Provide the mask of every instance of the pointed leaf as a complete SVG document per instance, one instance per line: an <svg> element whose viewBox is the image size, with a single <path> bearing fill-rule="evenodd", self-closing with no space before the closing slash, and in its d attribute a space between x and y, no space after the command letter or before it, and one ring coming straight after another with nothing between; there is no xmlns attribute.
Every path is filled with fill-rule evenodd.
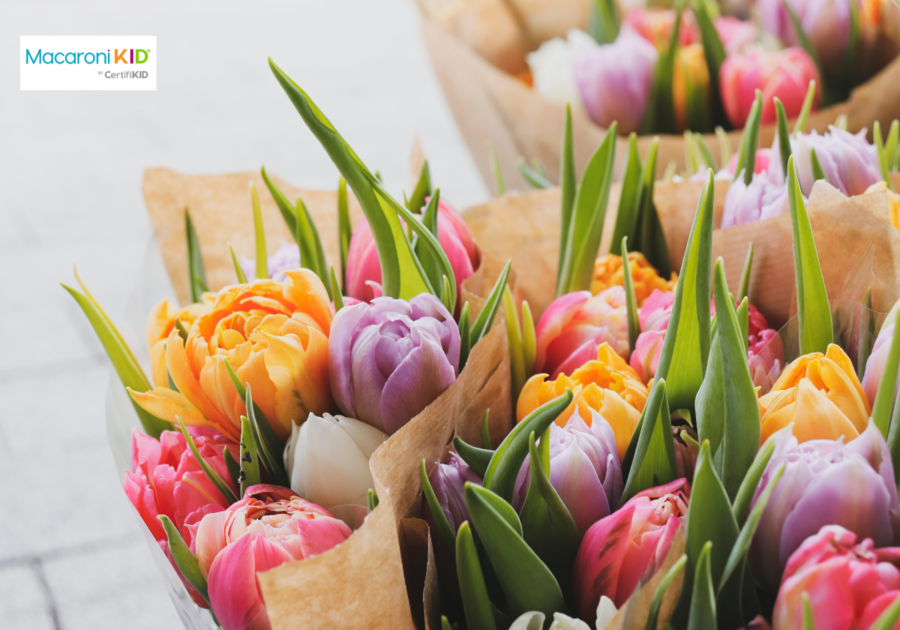
<svg viewBox="0 0 900 630"><path fill-rule="evenodd" d="M699 153L705 166L714 170L717 170L717 166L710 150L702 134L696 132L692 134L699 150Z"/></svg>
<svg viewBox="0 0 900 630"><path fill-rule="evenodd" d="M751 276L754 250L752 241L748 246L748 250L741 278L737 299L741 300L749 295L749 288Z"/></svg>
<svg viewBox="0 0 900 630"><path fill-rule="evenodd" d="M528 184L534 189L539 190L552 188L553 184L543 175L532 169L525 160L524 158L520 157L517 162L519 171Z"/></svg>
<svg viewBox="0 0 900 630"><path fill-rule="evenodd" d="M236 487L239 487L240 466L233 457L228 449L224 449L223 453L223 457L229 477Z"/></svg>
<svg viewBox="0 0 900 630"><path fill-rule="evenodd" d="M654 198L654 184L656 169L659 140L654 138L648 156L644 172L644 180L641 192L641 201L634 238L633 249L642 252L650 263L664 279L671 275L671 266L666 238L656 208Z"/></svg>
<svg viewBox="0 0 900 630"><path fill-rule="evenodd" d="M614 43L618 35L620 21L615 0L592 0L591 13L589 23L589 33L599 45Z"/></svg>
<svg viewBox="0 0 900 630"><path fill-rule="evenodd" d="M341 274L342 286L346 287L347 260L350 242L353 230L351 225L347 192L347 183L344 177L340 177L338 187L337 205L338 217L338 232L341 257Z"/></svg>
<svg viewBox="0 0 900 630"><path fill-rule="evenodd" d="M559 287L568 245L568 241L572 215L577 191L577 177L574 160L574 148L571 105L567 103L561 152L560 175L561 201L561 223L559 257L557 277L557 285Z"/></svg>
<svg viewBox="0 0 900 630"><path fill-rule="evenodd" d="M749 333L749 301L747 297L744 297L741 301L736 311L737 316L740 328L740 340L742 343L745 355L748 353Z"/></svg>
<svg viewBox="0 0 900 630"><path fill-rule="evenodd" d="M887 438L890 426L891 415L895 399L897 378L900 367L900 310L894 321L896 331L892 339L872 409L871 418L886 439Z"/></svg>
<svg viewBox="0 0 900 630"><path fill-rule="evenodd" d="M492 450L490 434L489 415L490 410L488 407L483 415L481 431L482 435L482 448L486 450Z"/></svg>
<svg viewBox="0 0 900 630"><path fill-rule="evenodd" d="M238 284L247 284L248 280L244 271L237 258L232 246L229 242L228 245L236 276Z"/></svg>
<svg viewBox="0 0 900 630"><path fill-rule="evenodd" d="M691 630L709 630L716 627L716 605L711 572L711 559L713 542L706 542L700 552L696 567L687 628Z"/></svg>
<svg viewBox="0 0 900 630"><path fill-rule="evenodd" d="M201 456L192 437L181 419L176 415L176 420L183 436L197 463L208 479L216 488L229 504L235 503L238 498L231 489Z"/></svg>
<svg viewBox="0 0 900 630"><path fill-rule="evenodd" d="M760 90L756 90L756 95L745 125L742 135L740 152L734 176L734 180L743 175L745 185L749 186L752 181L755 170L755 158L758 145L758 140L761 121L762 107L762 95Z"/></svg>
<svg viewBox="0 0 900 630"><path fill-rule="evenodd" d="M764 472L775 450L776 438L780 436L784 430L781 430L770 436L757 453L753 463L744 478L732 506L732 512L738 525L743 526L748 514L752 500Z"/></svg>
<svg viewBox="0 0 900 630"><path fill-rule="evenodd" d="M657 587L650 605L648 617L645 626L645 630L657 630L659 614L663 599L667 590L673 581L684 568L687 563L687 557L684 553L671 567Z"/></svg>
<svg viewBox="0 0 900 630"><path fill-rule="evenodd" d="M811 80L808 86L808 89L803 102L800 113L795 121L795 125L793 131L794 135L796 136L804 132L812 107L816 92L816 84L815 80Z"/></svg>
<svg viewBox="0 0 900 630"><path fill-rule="evenodd" d="M720 68L726 57L726 52L714 23L706 0L701 0L692 4L693 10L697 23L709 76L709 92L716 95L720 94L719 85ZM716 111L714 117L717 122L725 122L726 120L720 98L714 98ZM695 127L690 127L696 131Z"/></svg>
<svg viewBox="0 0 900 630"><path fill-rule="evenodd" d="M782 172L787 174L787 166L788 160L791 155L791 148L787 117L781 100L775 97L774 100L776 110L777 126L777 135L779 150L779 154L781 161Z"/></svg>
<svg viewBox="0 0 900 630"><path fill-rule="evenodd" d="M470 348L472 348L489 332L499 308L503 292L506 286L512 261L507 261L491 292L486 300L481 312L472 325L470 339Z"/></svg>
<svg viewBox="0 0 900 630"><path fill-rule="evenodd" d="M426 202L425 200L431 196L431 186L430 171L428 161L424 160L417 183L408 201L407 206L410 211L415 212L419 212Z"/></svg>
<svg viewBox="0 0 900 630"><path fill-rule="evenodd" d="M534 320L528 302L523 300L522 305L522 316L523 344L525 367L525 377L526 381L534 374L534 370L536 357L536 334Z"/></svg>
<svg viewBox="0 0 900 630"><path fill-rule="evenodd" d="M162 523L167 538L169 550L177 568L186 581L209 603L208 586L207 581L200 569L197 558L186 543L177 528L166 515L159 515L158 518Z"/></svg>
<svg viewBox="0 0 900 630"><path fill-rule="evenodd" d="M467 300L463 305L459 319L460 343L460 349L459 372L461 373L465 366L472 346L471 339L470 312L470 305Z"/></svg>
<svg viewBox="0 0 900 630"><path fill-rule="evenodd" d="M377 508L379 504L379 500L377 494L373 489L369 489L367 495L367 507L370 512Z"/></svg>
<svg viewBox="0 0 900 630"><path fill-rule="evenodd" d="M619 203L609 253L621 256L622 252L621 244L624 237L631 237L634 241L638 217L640 211L643 185L645 180L643 167L637 147L637 136L634 132L629 135L629 144L628 155L622 182Z"/></svg>
<svg viewBox="0 0 900 630"><path fill-rule="evenodd" d="M274 453L278 453L283 450L283 446L277 435L272 428L271 424L257 404L253 401L252 408L256 425L260 433L261 438L265 441L270 452ZM224 361L227 372L238 394L243 401L248 401L248 388L244 386L231 365L229 360L225 357Z"/></svg>
<svg viewBox="0 0 900 630"><path fill-rule="evenodd" d="M317 228L305 203L302 199L298 198L296 203L297 213L297 229L302 238L304 244L300 250L308 252L307 260L303 261L303 256L301 253L301 266L314 272L322 281L325 286L330 298L332 297L327 265L325 254Z"/></svg>
<svg viewBox="0 0 900 630"><path fill-rule="evenodd" d="M726 132L721 126L716 126L715 131L719 147L720 157L720 162L724 167L727 166L731 158L732 152L730 141Z"/></svg>
<svg viewBox="0 0 900 630"><path fill-rule="evenodd" d="M461 596L467 624L469 628L481 630L495 630L496 626L492 608L474 539L468 522L463 522L457 534L455 555Z"/></svg>
<svg viewBox="0 0 900 630"><path fill-rule="evenodd" d="M872 348L872 341L875 336L874 332L875 324L872 309L872 295L871 286L865 290L863 301L863 308L861 308L859 330L859 343L857 365L857 372L859 381L862 382L865 372L866 364Z"/></svg>
<svg viewBox="0 0 900 630"><path fill-rule="evenodd" d="M795 40L799 45L809 56L813 61L818 71L818 77L825 77L824 69L817 52L804 29L800 20L790 3L786 0L781 0L782 4L791 24Z"/></svg>
<svg viewBox="0 0 900 630"><path fill-rule="evenodd" d="M637 428L640 432L627 478L620 500L619 508L636 494L646 489L666 484L678 478L677 467L672 434L670 411L666 391L666 382L662 378L655 380Z"/></svg>
<svg viewBox="0 0 900 630"><path fill-rule="evenodd" d="M506 321L512 392L515 400L526 383L524 351L522 335L516 310L512 295L508 285L505 285L503 295L504 317Z"/></svg>
<svg viewBox="0 0 900 630"><path fill-rule="evenodd" d="M341 310L344 306L341 287L339 282L333 265L330 265L329 272L329 276L331 288L331 292L333 299L335 313Z"/></svg>
<svg viewBox="0 0 900 630"><path fill-rule="evenodd" d="M676 13L674 24L667 48L659 54L651 86L651 92L642 122L641 133L644 135L652 133L662 133L671 134L676 132L673 96L673 79L675 62L678 46L683 4L679 4Z"/></svg>
<svg viewBox="0 0 900 630"><path fill-rule="evenodd" d="M816 153L815 148L811 148L811 165L813 177L813 181L825 180L827 182L827 177L817 157Z"/></svg>
<svg viewBox="0 0 900 630"><path fill-rule="evenodd" d="M479 476L484 477L493 455L495 451L484 448L480 448L470 445L464 441L457 435L454 439L454 445L457 453Z"/></svg>
<svg viewBox="0 0 900 630"><path fill-rule="evenodd" d="M883 612L869 628L869 630L891 630L900 618L900 597L897 597Z"/></svg>
<svg viewBox="0 0 900 630"><path fill-rule="evenodd" d="M186 238L188 254L188 280L192 303L197 303L201 301L203 293L208 291L208 284L206 278L204 265L198 239L187 207L185 213Z"/></svg>
<svg viewBox="0 0 900 630"><path fill-rule="evenodd" d="M506 192L506 186L497 154L494 145L488 141L487 146L489 161L494 179L496 197L503 196Z"/></svg>
<svg viewBox="0 0 900 630"><path fill-rule="evenodd" d="M277 485L290 486L290 480L285 469L282 446L274 434L267 440L263 430L263 422L258 419L255 411L257 407L252 397L252 391L249 381L246 385L244 401L248 419L253 433L256 449L273 483ZM266 420L264 425L270 428Z"/></svg>
<svg viewBox="0 0 900 630"><path fill-rule="evenodd" d="M630 351L634 352L637 339L641 332L640 325L639 314L632 275L628 258L627 237L623 237L621 244L624 286L626 297L626 307L629 344Z"/></svg>
<svg viewBox="0 0 900 630"><path fill-rule="evenodd" d="M269 279L266 245L263 221L258 194L254 185L251 181L250 188L253 212L255 244L255 277L258 279Z"/></svg>
<svg viewBox="0 0 900 630"><path fill-rule="evenodd" d="M808 593L804 591L802 594L803 608L803 630L815 630L812 610L810 600Z"/></svg>
<svg viewBox="0 0 900 630"><path fill-rule="evenodd" d="M247 488L256 485L260 483L260 475L258 455L249 420L246 416L241 416L240 461L241 470L239 478L241 482L240 489L241 496L244 496Z"/></svg>

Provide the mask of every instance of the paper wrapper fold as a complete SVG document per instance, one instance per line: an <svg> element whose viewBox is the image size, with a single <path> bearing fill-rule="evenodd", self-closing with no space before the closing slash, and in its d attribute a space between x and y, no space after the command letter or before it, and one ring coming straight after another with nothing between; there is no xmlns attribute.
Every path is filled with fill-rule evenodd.
<svg viewBox="0 0 900 630"><path fill-rule="evenodd" d="M538 159L545 165L551 181L557 182L565 106L548 100L513 76L524 69L524 56L516 58L517 51L532 49L545 39L562 36L572 27L584 29L587 21L586 0L562 2L556 11L557 21L552 21L543 0L459 0L454 3L420 0L423 9L422 32L435 71L457 123L486 184L493 187L494 180L486 148L488 142L494 146L506 184L511 189L525 191L530 188L518 172L517 159L522 156L529 160ZM880 71L854 90L846 102L812 113L808 128L823 132L839 115L847 114L849 130L871 129L877 119L886 130L894 118L900 117L900 8L893 2L886 2L879 33L873 36L871 60ZM606 133L582 112L573 111L574 153L579 173ZM685 170L685 152L682 136L662 135L660 139L657 167L660 175L673 160L679 173ZM616 152L616 178L621 177L627 152L627 137L619 140ZM760 132L761 146L771 146L775 133L775 125L765 125ZM459 28L462 22L495 20L496 29L485 23L479 31ZM703 136L714 156L719 156L719 142L713 133ZM645 157L652 139L648 136L639 138L639 149ZM728 133L733 152L738 146L740 131ZM510 12L518 19L519 31L510 35ZM498 45L502 34L504 41L517 42L504 47ZM484 42L475 36L483 32L491 34ZM503 11L505 6L507 15L502 20L493 16ZM503 47L503 55L496 55L490 49ZM562 25L563 18L573 20Z"/></svg>

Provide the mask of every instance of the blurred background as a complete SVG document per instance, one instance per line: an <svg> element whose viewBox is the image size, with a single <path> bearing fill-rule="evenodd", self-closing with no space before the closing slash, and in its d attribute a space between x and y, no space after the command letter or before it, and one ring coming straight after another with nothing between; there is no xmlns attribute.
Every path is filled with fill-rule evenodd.
<svg viewBox="0 0 900 630"><path fill-rule="evenodd" d="M488 196L448 111L422 45L414 0L300 0L254 3L158 0L154 2L3 0L0 4L0 171L0 267L3 271L0 307L0 625L6 630L137 628L177 628L181 626L139 528L143 526L122 491L107 439L104 409L110 364L83 315L58 282L73 283L72 263L114 320L121 321L152 237L141 193L143 169L162 166L193 174L257 170L262 165L299 187L333 189L339 176L272 76L265 61L270 56L309 93L370 168L378 168L392 193L409 187L408 151L418 133L442 197L461 209ZM159 75L156 92L19 92L18 48L21 35L156 35Z"/></svg>

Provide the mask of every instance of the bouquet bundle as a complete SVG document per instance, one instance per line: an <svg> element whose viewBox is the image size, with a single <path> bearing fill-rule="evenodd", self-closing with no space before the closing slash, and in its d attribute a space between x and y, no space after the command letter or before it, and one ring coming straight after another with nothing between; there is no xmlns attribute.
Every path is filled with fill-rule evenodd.
<svg viewBox="0 0 900 630"><path fill-rule="evenodd" d="M840 115L847 116L849 130L856 131L878 120L886 124L900 114L893 105L896 77L900 71L900 10L892 3L827 0L808 2L764 0L754 3L721 3L700 1L670 4L617 3L612 0L572 0L560 3L517 0L465 0L445 2L422 0L426 43L452 109L486 181L492 180L492 166L521 189L524 179L516 172L519 155L544 166L554 181L560 153L556 143L567 102L574 110L577 164L583 165L614 120L620 134L641 133L640 152L646 156L651 134L664 134L660 148L659 173L673 164L678 171L686 167L686 149L698 140L713 149L731 146L750 117L755 89L763 91L762 134L767 143L774 135L775 112L771 98L779 96L789 118L797 117L805 106L812 109L810 127L821 132ZM618 163L617 174L622 174L624 162ZM488 141L495 153L483 150Z"/></svg>
<svg viewBox="0 0 900 630"><path fill-rule="evenodd" d="M900 342L895 335L900 233L890 224L887 189L849 198L827 178L804 195L799 172L799 151L783 149L788 214L758 221L760 226L786 219L788 239L759 247L785 265L762 268L754 254L748 255L747 224L723 229L716 227L716 179L709 168L704 182L671 182L671 186L702 187L689 228L665 215L651 178L626 176L611 205L614 128L589 162L581 183L564 175L562 189L507 196L463 213L474 235L514 262L534 311L523 301L521 317L506 317L517 425L498 443L493 435L458 436L436 457L419 462L424 508L434 539L432 581L424 591L441 594L425 605L430 627L592 629L599 628L891 628L900 623L900 509L897 498L900 422L895 401L900 361ZM768 311L755 300L769 282L793 304ZM617 251L594 259L606 224L611 225ZM653 172L653 150L647 163L628 157L631 174ZM736 170L755 161L750 142ZM735 275L716 250L740 261ZM670 256L676 237L686 243L681 257ZM864 241L875 250L866 258L858 246ZM507 314L516 312L511 295L506 298ZM610 222L606 207L618 207Z"/></svg>
<svg viewBox="0 0 900 630"><path fill-rule="evenodd" d="M193 628L217 624L226 629L282 627L355 627L360 619L376 620L386 628L414 627L407 591L411 578L400 552L406 538L395 522L388 493L378 498L369 464L372 453L404 433L428 433L428 424L412 422L436 405L465 401L480 415L492 404L492 424L510 425L509 377L503 330L491 331L511 269L481 254L461 217L432 190L427 163L409 197L399 204L367 168L301 88L270 62L275 77L343 175L336 195L299 193L267 175L193 178L161 170L149 173L144 188L167 264L177 271L182 307L164 299L149 313L146 330L147 369L79 278L80 290L66 287L87 316L113 364L139 422L130 435L130 466L122 479L125 492L193 604L212 613L204 619L193 606L178 610ZM267 248L265 216L284 218L279 233L295 242ZM227 238L239 245L253 242L254 258L241 259ZM229 219L244 215L253 230L240 230ZM261 200L257 184L269 191Z"/></svg>

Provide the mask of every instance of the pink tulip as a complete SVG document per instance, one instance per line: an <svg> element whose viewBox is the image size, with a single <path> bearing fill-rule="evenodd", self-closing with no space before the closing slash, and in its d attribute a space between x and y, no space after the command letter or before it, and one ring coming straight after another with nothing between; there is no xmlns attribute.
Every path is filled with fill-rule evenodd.
<svg viewBox="0 0 900 630"><path fill-rule="evenodd" d="M639 130L649 98L658 55L656 48L630 28L622 28L615 42L578 52L572 60L576 81L586 110L593 121L603 127L608 127L616 120L620 134Z"/></svg>
<svg viewBox="0 0 900 630"><path fill-rule="evenodd" d="M755 154L755 164L754 173L759 174L767 171L772 158L773 150L766 148L758 148ZM727 165L726 169L729 174L734 177L739 157L739 153L735 152L731 157ZM706 175L703 176L705 181Z"/></svg>
<svg viewBox="0 0 900 630"><path fill-rule="evenodd" d="M894 334L895 324L891 324L883 326L877 337L867 361L866 369L861 383L871 406L874 402L887 360ZM897 381L900 382L900 374Z"/></svg>
<svg viewBox="0 0 900 630"><path fill-rule="evenodd" d="M349 244L346 275L346 293L351 297L367 302L382 295L381 286L382 277L378 254L373 236L367 221L363 218L355 227ZM440 201L438 208L438 230L439 242L448 258L456 278L459 306L461 303L461 283L472 275L480 262L478 250L464 221L449 204Z"/></svg>
<svg viewBox="0 0 900 630"><path fill-rule="evenodd" d="M774 96L782 101L788 118L799 115L810 80L816 80L817 93L813 106L814 110L821 100L821 84L815 64L801 48L792 47L778 52L756 51L728 56L720 68L720 93L727 115L734 126L740 129L744 126L755 98L756 89L761 90L763 107L761 119L763 124L774 122L776 118Z"/></svg>
<svg viewBox="0 0 900 630"><path fill-rule="evenodd" d="M287 562L306 559L325 552L347 539L351 534L350 529L326 510L295 495L290 489L269 485L258 485L247 488L244 498L223 511L205 516L196 527L194 546L201 572L207 577L210 602L223 630L268 630L270 626L256 574L276 567Z"/></svg>
<svg viewBox="0 0 900 630"><path fill-rule="evenodd" d="M876 147L868 143L865 130L853 134L831 126L826 133L821 135L814 131L808 134L802 134L800 138L792 142L792 149L801 187L804 195L809 195L813 185L811 152L814 148L817 158L829 183L847 196L862 195L869 186L881 180Z"/></svg>
<svg viewBox="0 0 900 630"><path fill-rule="evenodd" d="M787 0L788 4L800 20L802 30L807 36L825 68L836 67L840 68L848 46L851 26L851 10L850 1L857 2L859 0ZM757 4L764 30L774 35L787 45L799 45L792 23L782 0L759 0Z"/></svg>
<svg viewBox="0 0 900 630"><path fill-rule="evenodd" d="M723 211L721 225L722 229L786 214L789 212L789 207L787 187L780 177L780 168L778 172L764 172L754 175L750 185L745 184L742 176L731 183L726 194Z"/></svg>
<svg viewBox="0 0 900 630"><path fill-rule="evenodd" d="M729 16L720 16L715 21L716 29L724 47L727 55L737 54L743 52L747 47L756 42L759 38L759 34L757 29L752 22Z"/></svg>
<svg viewBox="0 0 900 630"><path fill-rule="evenodd" d="M627 357L629 350L627 324L627 311L624 288L619 285L604 290L593 297L589 291L582 291L565 294L554 300L542 315L535 330L536 346L535 373L549 373L552 381L561 373L570 374L577 368L591 360L596 360L598 349L603 343L609 343L615 352L623 357Z"/></svg>
<svg viewBox="0 0 900 630"><path fill-rule="evenodd" d="M573 583L576 607L581 619L593 625L598 605L602 596L607 596L619 609L632 594L642 577L653 573L665 560L675 534L687 512L690 488L686 479L680 479L665 485L643 491L628 501L621 509L595 523L586 533L577 554L573 576Z"/></svg>
<svg viewBox="0 0 900 630"><path fill-rule="evenodd" d="M760 387L760 395L764 395L770 391L784 369L784 356L783 343L780 337L774 329L764 329L754 338L751 334L748 349L748 362L754 386Z"/></svg>
<svg viewBox="0 0 900 630"><path fill-rule="evenodd" d="M630 364L643 382L647 383L654 377L658 366L660 355L674 300L674 292L655 290L639 310L639 320L642 332L636 341L635 348L630 358Z"/></svg>
<svg viewBox="0 0 900 630"><path fill-rule="evenodd" d="M885 609L900 596L900 547L875 548L873 540L868 538L857 544L857 534L838 525L827 525L804 541L789 559L773 613L774 630L787 630L804 627L804 593L808 594L814 627L820 630L864 630L872 626ZM900 630L900 622L892 627Z"/></svg>

